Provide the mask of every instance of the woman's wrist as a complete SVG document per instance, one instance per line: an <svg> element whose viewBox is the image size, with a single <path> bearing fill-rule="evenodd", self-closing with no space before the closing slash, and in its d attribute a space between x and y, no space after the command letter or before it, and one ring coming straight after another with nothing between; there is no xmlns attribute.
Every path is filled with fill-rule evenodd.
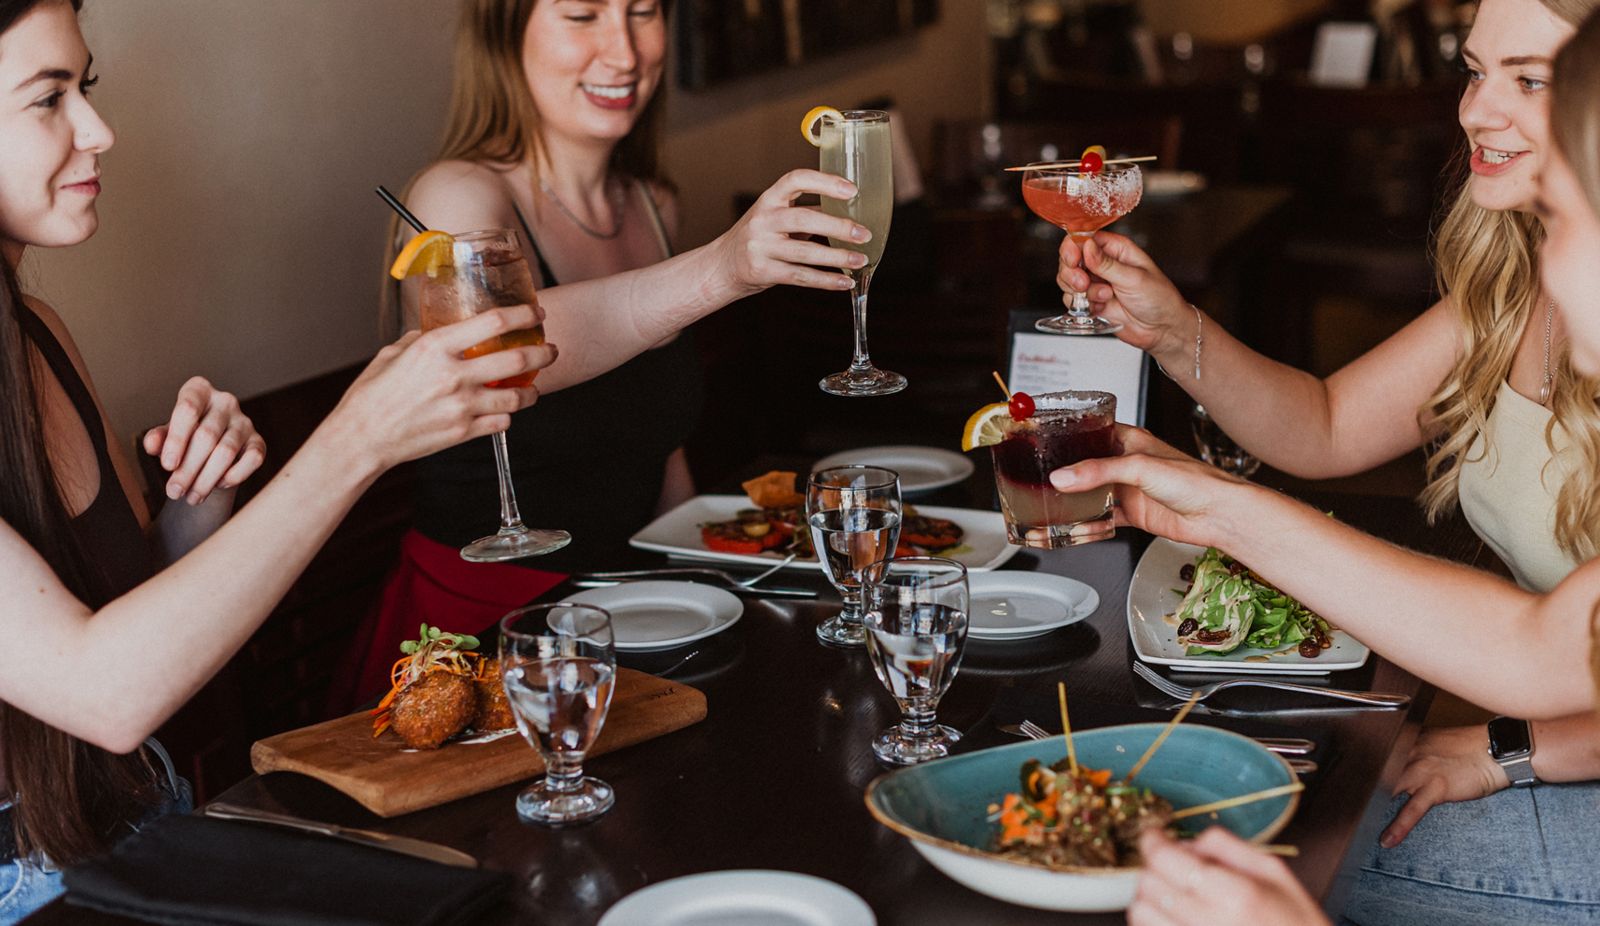
<svg viewBox="0 0 1600 926"><path fill-rule="evenodd" d="M383 473L400 461L387 461L365 430L351 424L336 408L312 434L284 467L283 473L288 476L292 471L295 478L328 479L327 489L337 492L347 490L359 495Z"/></svg>
<svg viewBox="0 0 1600 926"><path fill-rule="evenodd" d="M1203 344L1207 326L1203 313L1190 303L1180 301L1164 314L1175 321L1163 329L1150 353L1168 377L1176 379L1185 378L1198 380L1202 378Z"/></svg>

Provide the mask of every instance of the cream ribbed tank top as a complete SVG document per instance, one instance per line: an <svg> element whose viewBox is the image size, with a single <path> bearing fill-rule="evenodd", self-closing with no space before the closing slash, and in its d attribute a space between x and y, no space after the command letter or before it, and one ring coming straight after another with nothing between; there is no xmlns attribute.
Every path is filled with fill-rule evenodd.
<svg viewBox="0 0 1600 926"><path fill-rule="evenodd" d="M1552 412L1502 382L1484 429L1470 447L1459 474L1459 505L1472 528L1507 565L1520 586L1538 592L1548 592L1578 565L1557 546L1554 536L1554 510L1556 495L1567 473L1560 458L1554 459L1544 437ZM1559 428L1552 436L1558 452L1566 447L1565 434Z"/></svg>

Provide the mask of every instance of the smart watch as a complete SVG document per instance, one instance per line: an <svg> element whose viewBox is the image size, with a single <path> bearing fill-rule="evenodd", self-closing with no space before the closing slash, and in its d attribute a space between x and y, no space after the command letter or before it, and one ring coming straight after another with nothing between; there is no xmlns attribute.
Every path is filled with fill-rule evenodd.
<svg viewBox="0 0 1600 926"><path fill-rule="evenodd" d="M1528 721L1504 716L1497 716L1488 722L1488 751L1494 761L1503 768L1512 787L1528 787L1538 782L1532 764L1534 745L1531 727Z"/></svg>

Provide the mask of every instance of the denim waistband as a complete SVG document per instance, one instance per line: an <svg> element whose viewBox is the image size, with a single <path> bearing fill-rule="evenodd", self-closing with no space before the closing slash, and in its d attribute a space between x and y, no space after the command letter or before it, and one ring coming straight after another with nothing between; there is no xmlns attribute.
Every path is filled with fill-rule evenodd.
<svg viewBox="0 0 1600 926"><path fill-rule="evenodd" d="M15 860L19 854L16 840L13 816L15 808L8 802L0 811L0 863L5 863Z"/></svg>

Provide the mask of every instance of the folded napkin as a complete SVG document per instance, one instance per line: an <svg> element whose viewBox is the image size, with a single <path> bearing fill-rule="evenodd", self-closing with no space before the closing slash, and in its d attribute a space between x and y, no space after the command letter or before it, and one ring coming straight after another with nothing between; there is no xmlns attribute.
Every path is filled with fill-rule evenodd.
<svg viewBox="0 0 1600 926"><path fill-rule="evenodd" d="M500 899L510 884L506 873L461 868L309 834L200 817L175 815L156 819L114 847L110 853L65 871L68 903L157 923L327 926L427 926L468 922Z"/></svg>

